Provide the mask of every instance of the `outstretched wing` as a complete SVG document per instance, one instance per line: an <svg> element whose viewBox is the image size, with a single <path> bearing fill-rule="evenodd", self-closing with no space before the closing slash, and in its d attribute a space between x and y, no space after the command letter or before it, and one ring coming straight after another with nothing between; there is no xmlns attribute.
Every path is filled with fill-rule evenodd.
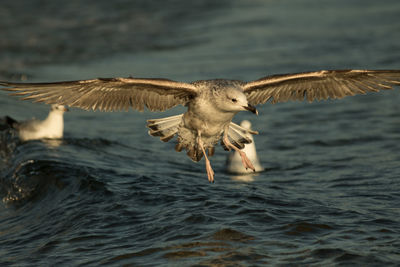
<svg viewBox="0 0 400 267"><path fill-rule="evenodd" d="M4 82L0 81L0 85L5 86L4 90L15 92L10 95L23 96L24 101L29 99L35 102L44 102L48 104L57 104L80 108L88 110L90 109L103 111L128 110L130 106L134 109L142 111L146 107L152 111L162 111L171 108L180 104L185 104L189 99L197 94L197 90L195 86L191 84L164 79L124 78L101 78L97 79L49 83L18 83Z"/></svg>
<svg viewBox="0 0 400 267"><path fill-rule="evenodd" d="M334 99L357 94L364 94L370 91L378 91L382 89L392 89L392 85L400 85L400 70L323 70L323 71L281 75L276 75L262 78L258 80L249 82L244 87L244 91L250 104L256 105L264 103L271 99L271 103L284 102L291 100L307 100L311 102L315 100L325 100L329 98Z"/></svg>

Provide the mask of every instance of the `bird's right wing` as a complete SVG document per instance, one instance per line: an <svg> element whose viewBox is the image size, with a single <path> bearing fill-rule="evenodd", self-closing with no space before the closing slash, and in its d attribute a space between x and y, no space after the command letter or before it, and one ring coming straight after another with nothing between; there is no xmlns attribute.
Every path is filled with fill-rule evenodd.
<svg viewBox="0 0 400 267"><path fill-rule="evenodd" d="M46 83L16 83L0 81L0 85L7 87L1 89L14 92L10 95L24 96L23 100L32 100L36 102L44 102L48 104L58 104L81 108L87 110L91 109L105 111L126 110L130 107L137 110L143 111L145 106L152 111L162 111L171 108L180 104L184 105L191 98L197 95L197 88L192 84L164 79L124 78L98 78L100 79L83 80L62 82Z"/></svg>

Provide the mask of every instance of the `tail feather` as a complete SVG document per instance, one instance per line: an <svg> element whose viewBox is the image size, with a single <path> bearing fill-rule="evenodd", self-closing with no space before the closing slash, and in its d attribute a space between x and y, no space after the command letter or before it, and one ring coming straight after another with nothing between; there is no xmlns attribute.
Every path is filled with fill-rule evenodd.
<svg viewBox="0 0 400 267"><path fill-rule="evenodd" d="M164 142L168 142L170 140L174 137L176 133L172 133L172 134L168 136L164 136L160 137L160 140Z"/></svg>
<svg viewBox="0 0 400 267"><path fill-rule="evenodd" d="M195 146L187 147L187 154L193 161L197 162L201 160L203 156L203 153L201 149L199 147L198 149L197 143Z"/></svg>
<svg viewBox="0 0 400 267"><path fill-rule="evenodd" d="M215 151L215 147L211 147L209 148L208 149L208 156L210 157L214 155Z"/></svg>
<svg viewBox="0 0 400 267"><path fill-rule="evenodd" d="M240 149L244 148L245 144L248 144L252 142L250 138L248 138L249 133L250 134L258 134L258 132L257 131L253 131L242 127L232 122L231 122L229 126L228 133L228 137L230 142L235 146ZM221 139L221 144L225 150L229 150L223 141Z"/></svg>
<svg viewBox="0 0 400 267"><path fill-rule="evenodd" d="M161 137L160 138L161 141L167 142L173 138L178 132L179 126L182 121L183 114L157 119L151 119L147 121L147 126L149 129L148 133L153 136ZM251 134L258 134L258 132L246 129L232 122L231 122L228 129L228 137L230 142L239 149L243 149L245 144L248 144L252 142L248 135ZM203 153L196 143L194 144L189 144L181 143L178 136L178 142L175 147L176 152L181 152L185 148L189 157L194 161L199 161L203 158ZM208 147L208 155L211 156L214 154L214 147ZM221 143L225 150L229 150L222 140Z"/></svg>
<svg viewBox="0 0 400 267"><path fill-rule="evenodd" d="M177 143L175 147L175 149L177 152L181 152L184 147L181 143Z"/></svg>
<svg viewBox="0 0 400 267"><path fill-rule="evenodd" d="M181 119L183 115L184 114L180 114L178 115L167 117L162 118L158 119L153 119L147 120L148 124L148 126L150 126L154 124L166 123L167 122L174 121L178 119Z"/></svg>
<svg viewBox="0 0 400 267"><path fill-rule="evenodd" d="M147 121L147 126L150 130L147 132L151 135L160 137L161 142L162 141L167 142L173 138L178 131L179 125L181 122L183 114L179 115L157 119L152 119Z"/></svg>
<svg viewBox="0 0 400 267"><path fill-rule="evenodd" d="M173 138L178 132L180 123L182 122L182 118L183 114L179 115L157 119L151 119L147 121L147 126L149 129L148 133L153 136L159 136L161 141L167 142ZM175 147L176 152L180 152L185 148L188 156L194 161L200 161L203 156L202 150L198 146L197 144L189 144L181 143L178 137L178 142Z"/></svg>

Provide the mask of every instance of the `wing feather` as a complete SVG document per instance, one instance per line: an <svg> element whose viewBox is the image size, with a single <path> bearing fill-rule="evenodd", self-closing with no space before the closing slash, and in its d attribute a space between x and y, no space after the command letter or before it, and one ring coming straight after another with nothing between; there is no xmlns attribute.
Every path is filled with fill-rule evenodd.
<svg viewBox="0 0 400 267"><path fill-rule="evenodd" d="M317 100L335 99L357 94L364 94L367 92L375 92L386 89L392 89L394 85L400 85L400 70L325 70L321 71L268 76L255 81L248 82L244 86L244 91L250 104L254 105L264 103L270 100L272 103L285 102L292 100L306 100L310 102Z"/></svg>
<svg viewBox="0 0 400 267"><path fill-rule="evenodd" d="M0 81L0 85L6 87L2 89L12 92L11 95L21 96L26 100L31 100L35 102L44 102L48 104L58 104L81 108L106 111L123 110L128 110L130 107L137 110L143 111L145 107L152 111L163 111L178 105L184 105L190 99L198 94L196 86L192 84L164 79L122 78L100 78L98 79L48 83L18 83L4 82Z"/></svg>

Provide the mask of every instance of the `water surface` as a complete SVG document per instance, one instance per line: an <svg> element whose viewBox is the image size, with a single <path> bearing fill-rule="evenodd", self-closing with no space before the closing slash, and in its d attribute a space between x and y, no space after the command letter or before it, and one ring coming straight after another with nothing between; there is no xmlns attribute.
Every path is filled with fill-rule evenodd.
<svg viewBox="0 0 400 267"><path fill-rule="evenodd" d="M87 112L75 109L65 115L65 139L21 143L12 131L1 131L0 144L0 265L31 266L63 265L68 266L130 265L137 266L231 266L294 265L322 266L329 265L396 266L400 261L400 152L400 94L396 90L310 104L298 102L259 106L259 117L249 113L239 113L235 120L249 119L260 133L255 139L260 159L266 171L255 175L235 176L225 172L226 153L219 146L211 160L216 175L214 184L208 184L203 161L194 164L184 153L175 153L173 142L164 143L148 135L145 126L146 120L185 112L183 106L164 113L137 112L115 113ZM215 78L252 80L270 74L338 68L400 69L400 2L396 1L269 1L202 1L195 3L172 1L70 1L62 4L51 1L4 1L0 8L0 61L0 78L10 80L51 81L115 76L162 77L185 81ZM0 92L0 113L19 119L46 117L48 106L24 102Z"/></svg>

